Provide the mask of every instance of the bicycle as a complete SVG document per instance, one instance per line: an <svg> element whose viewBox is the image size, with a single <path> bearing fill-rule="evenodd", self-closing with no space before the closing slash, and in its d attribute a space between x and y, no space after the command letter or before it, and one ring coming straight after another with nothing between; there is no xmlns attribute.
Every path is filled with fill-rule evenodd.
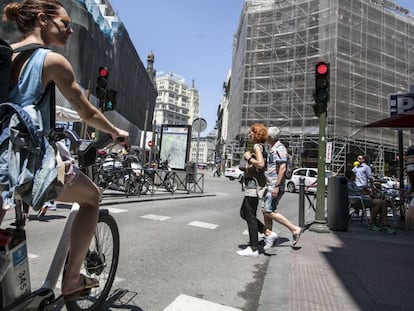
<svg viewBox="0 0 414 311"><path fill-rule="evenodd" d="M94 181L103 191L108 189L123 192L125 193L127 197L131 195L135 195L146 194L149 188L148 183L144 183L141 177L141 170L138 158L134 155L123 155L114 153L110 153L101 156L96 160L93 176Z"/></svg>
<svg viewBox="0 0 414 311"><path fill-rule="evenodd" d="M73 204L60 238L56 251L50 266L45 280L40 288L32 292L30 284L30 272L27 251L25 227L26 220L25 211L29 207L20 200L16 200L15 215L15 222L11 224L14 228L0 229L0 309L6 311L15 311L26 310L31 311L40 310L45 311L54 309L56 305L62 304L63 300L62 295L55 297L55 288L59 277L63 269L63 278L65 273L65 267L69 250L69 235L73 221L79 208L78 204ZM71 311L78 310L102 310L115 278L119 257L119 232L116 222L107 209L101 209L95 234L90 245L80 272L99 280L100 287L93 289L89 295L74 301L65 302L67 310ZM79 166L89 177L92 171L91 167L95 162L97 150L113 139L108 135L103 135L101 139L94 142L81 140L75 132L69 130L55 129L55 141L68 137L73 144L79 147L77 151Z"/></svg>
<svg viewBox="0 0 414 311"><path fill-rule="evenodd" d="M144 181L150 184L151 189L154 190L154 186L161 187L165 187L166 191L174 193L178 189L178 184L176 178L175 172L172 171L169 165L169 155L166 161L159 162L158 169L150 168L144 168L144 173L148 178Z"/></svg>

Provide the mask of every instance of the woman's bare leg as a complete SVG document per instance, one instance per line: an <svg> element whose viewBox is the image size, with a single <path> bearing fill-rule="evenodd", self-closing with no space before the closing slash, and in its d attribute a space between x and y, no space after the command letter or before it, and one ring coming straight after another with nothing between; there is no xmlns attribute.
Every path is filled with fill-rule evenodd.
<svg viewBox="0 0 414 311"><path fill-rule="evenodd" d="M272 233L272 227L273 221L269 214L263 211L264 220L265 226L265 231L264 233L266 236Z"/></svg>
<svg viewBox="0 0 414 311"><path fill-rule="evenodd" d="M281 214L275 211L275 212L270 213L270 217L274 220L288 228L292 233L299 233L300 231L300 227L294 225L285 217Z"/></svg>
<svg viewBox="0 0 414 311"><path fill-rule="evenodd" d="M73 223L70 236L70 252L66 269L66 274L62 284L62 294L65 295L71 294L83 288L82 280L80 278L80 270L91 240L95 231L98 218L99 204L100 195L99 190L91 180L87 176L82 173L78 172L79 175L75 182L63 191L56 200L66 202L76 202L81 206Z"/></svg>
<svg viewBox="0 0 414 311"><path fill-rule="evenodd" d="M7 211L2 208L3 202L1 198L0 199L0 225L1 225L6 212Z"/></svg>

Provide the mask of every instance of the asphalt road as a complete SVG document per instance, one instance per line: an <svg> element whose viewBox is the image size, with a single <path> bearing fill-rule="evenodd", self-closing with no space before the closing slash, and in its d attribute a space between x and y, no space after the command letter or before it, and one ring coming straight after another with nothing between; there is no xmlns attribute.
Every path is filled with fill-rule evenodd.
<svg viewBox="0 0 414 311"><path fill-rule="evenodd" d="M243 194L239 183L225 178L213 178L208 172L205 177L205 193L213 195L199 198L168 200L132 203L107 206L118 223L121 241L120 261L116 280L113 287L113 293L123 295L117 296L108 303L109 310L143 310L148 311L179 310L179 304L184 302L188 304L208 302L218 304L218 310L229 310L225 306L241 310L256 310L270 256L261 256L257 258L245 258L236 255L236 251L248 241L247 226L239 216L239 210ZM43 221L31 220L27 226L31 271L32 287L39 286L44 278L68 212L67 208L49 211ZM284 206L297 206L298 195L288 193L282 202ZM289 217L289 209L286 208L285 216Z"/></svg>

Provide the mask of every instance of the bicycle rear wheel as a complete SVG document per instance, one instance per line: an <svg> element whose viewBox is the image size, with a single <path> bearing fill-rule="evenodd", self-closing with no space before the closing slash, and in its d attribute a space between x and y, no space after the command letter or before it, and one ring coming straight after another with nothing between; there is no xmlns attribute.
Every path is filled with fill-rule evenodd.
<svg viewBox="0 0 414 311"><path fill-rule="evenodd" d="M75 301L66 302L66 306L69 311L88 310L103 310L103 305L106 301L114 281L117 269L119 257L119 231L115 219L109 214L100 214L95 234L92 240L86 257L83 265L81 269L81 273L99 280L100 287L92 290L90 295Z"/></svg>

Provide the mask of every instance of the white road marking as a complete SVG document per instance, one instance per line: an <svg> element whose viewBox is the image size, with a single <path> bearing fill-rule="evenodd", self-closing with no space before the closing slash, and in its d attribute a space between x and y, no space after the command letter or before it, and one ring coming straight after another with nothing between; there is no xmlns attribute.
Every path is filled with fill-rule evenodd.
<svg viewBox="0 0 414 311"><path fill-rule="evenodd" d="M225 196L229 196L230 194L229 193L217 192L216 195Z"/></svg>
<svg viewBox="0 0 414 311"><path fill-rule="evenodd" d="M188 224L188 225L202 228L211 229L215 229L219 226L214 224L197 221L194 221Z"/></svg>
<svg viewBox="0 0 414 311"><path fill-rule="evenodd" d="M150 214L146 215L140 217L143 218L154 220L163 221L171 218L172 217L158 215Z"/></svg>
<svg viewBox="0 0 414 311"><path fill-rule="evenodd" d="M213 311L240 311L242 310L231 307L226 306L205 300L181 294L173 301L173 302L164 309L164 311L206 311L204 310Z"/></svg>
<svg viewBox="0 0 414 311"><path fill-rule="evenodd" d="M28 258L31 259L38 258L39 256L39 255L28 253Z"/></svg>
<svg viewBox="0 0 414 311"><path fill-rule="evenodd" d="M107 208L111 214L112 213L116 214L119 213L128 212L128 210L124 209L113 208L111 207L112 208Z"/></svg>

